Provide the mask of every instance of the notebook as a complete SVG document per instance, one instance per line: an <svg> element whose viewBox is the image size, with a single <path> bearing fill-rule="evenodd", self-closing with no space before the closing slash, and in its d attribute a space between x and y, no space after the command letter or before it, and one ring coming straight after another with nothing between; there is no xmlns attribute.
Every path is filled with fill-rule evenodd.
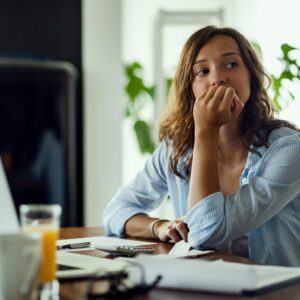
<svg viewBox="0 0 300 300"><path fill-rule="evenodd" d="M163 255L153 256L140 255L134 258L123 258L122 261L133 262L134 266L139 265L144 271L144 276L146 284L151 284L158 276L162 276L157 287L165 288L223 293L246 295L258 295L296 283L300 283L300 268L294 267L263 266L261 265L249 265L237 263L226 262L222 260L212 261L184 259L180 258L172 258ZM131 282L136 283L140 282L140 274L135 266L132 268L127 268L129 271L129 278Z"/></svg>
<svg viewBox="0 0 300 300"><path fill-rule="evenodd" d="M92 275L96 272L112 272L120 270L124 267L125 263L118 261L113 261L109 259L71 253L57 251L57 255L58 269L56 274L58 279L79 278L88 277ZM1 205L0 214L0 234L3 234L20 232L20 227L16 211L14 206L13 199L8 184L0 156L0 201Z"/></svg>

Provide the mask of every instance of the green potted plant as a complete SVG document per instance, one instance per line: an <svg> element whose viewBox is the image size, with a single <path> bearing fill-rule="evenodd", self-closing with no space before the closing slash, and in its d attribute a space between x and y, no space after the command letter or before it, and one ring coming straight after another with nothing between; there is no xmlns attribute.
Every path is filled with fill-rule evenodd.
<svg viewBox="0 0 300 300"><path fill-rule="evenodd" d="M278 76L272 75L272 84L274 95L272 99L276 108L278 112L280 111L292 101L296 98L294 95L286 86L286 82L291 82L299 84L300 76L300 50L286 43L281 45L281 55L279 58L282 64L282 70Z"/></svg>
<svg viewBox="0 0 300 300"><path fill-rule="evenodd" d="M152 128L153 124L151 120L147 120L142 117L142 111L149 101L151 105L154 105L155 89L153 85L146 85L146 84L143 78L143 69L140 63L134 61L133 63L125 65L125 73L127 81L125 88L127 99L125 106L125 116L131 118L136 137L138 142L139 148L142 154L147 153L151 153L155 150L155 145L154 140L152 134Z"/></svg>

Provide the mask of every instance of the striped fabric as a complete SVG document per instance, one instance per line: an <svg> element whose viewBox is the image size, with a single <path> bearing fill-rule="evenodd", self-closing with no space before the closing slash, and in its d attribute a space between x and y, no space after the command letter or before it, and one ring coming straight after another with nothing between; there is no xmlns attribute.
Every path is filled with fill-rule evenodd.
<svg viewBox="0 0 300 300"><path fill-rule="evenodd" d="M188 208L188 200L189 183L175 176L169 169L169 163L170 147L162 143L147 162L143 170L139 172L132 182L127 186L120 188L108 205L104 213L104 221L108 235L123 235L125 221L137 213L147 213L160 205L167 195L171 197L176 217L185 216L185 221L189 228L189 240L195 248L202 247L225 249L236 239L248 235L248 244L249 258L263 264L293 266L300 266L300 134L287 128L273 130L269 138L270 148L262 147L256 149L261 155L249 151L245 167L240 178L240 189L234 194L230 196L225 196L220 192L212 194L207 197L190 210ZM182 167L186 158L183 158L179 165Z"/></svg>

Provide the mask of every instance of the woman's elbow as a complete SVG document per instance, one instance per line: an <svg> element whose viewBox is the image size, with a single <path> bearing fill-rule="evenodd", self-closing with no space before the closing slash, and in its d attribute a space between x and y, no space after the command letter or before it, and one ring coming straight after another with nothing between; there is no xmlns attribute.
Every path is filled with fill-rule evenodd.
<svg viewBox="0 0 300 300"><path fill-rule="evenodd" d="M188 240L192 247L196 249L203 248L214 248L218 246L223 243L224 243L224 239L225 237L224 232L219 226L215 226L208 229L209 228L198 229L200 228L189 228Z"/></svg>

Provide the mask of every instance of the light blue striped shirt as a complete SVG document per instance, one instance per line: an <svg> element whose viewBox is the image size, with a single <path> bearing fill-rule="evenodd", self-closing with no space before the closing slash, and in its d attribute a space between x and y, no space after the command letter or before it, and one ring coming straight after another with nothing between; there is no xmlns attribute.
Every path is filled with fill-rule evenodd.
<svg viewBox="0 0 300 300"><path fill-rule="evenodd" d="M133 216L139 213L147 213L158 207L167 195L171 198L176 218L184 216L189 229L188 239L195 248L204 247L223 249L234 239L247 235L248 241L249 258L264 264L275 265L300 266L300 133L288 128L275 129L271 134L268 141L270 146L257 148L261 156L249 151L246 164L240 178L240 187L236 193L226 197L220 192L209 195L190 210L188 204L189 182L181 179L173 174L169 167L169 157L172 149L163 142L147 162L144 168L127 186L120 188L106 208L104 214L104 221L108 235L124 235L124 223ZM188 155L179 162L179 168L183 169L183 164Z"/></svg>

